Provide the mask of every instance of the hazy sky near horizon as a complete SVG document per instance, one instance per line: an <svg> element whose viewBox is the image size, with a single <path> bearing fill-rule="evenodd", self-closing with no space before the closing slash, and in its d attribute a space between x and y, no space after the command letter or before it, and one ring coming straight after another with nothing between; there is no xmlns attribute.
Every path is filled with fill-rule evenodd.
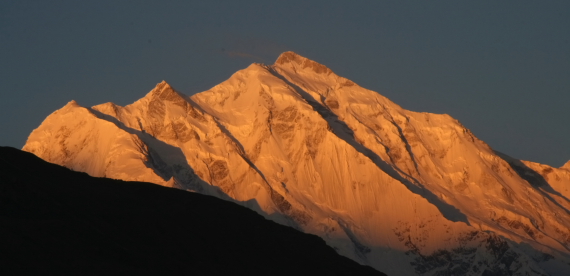
<svg viewBox="0 0 570 276"><path fill-rule="evenodd" d="M267 1L23 1L3 0L0 4L0 146L22 147L31 131L51 113L73 100L86 107L110 101L124 106L142 97L164 79L180 92L189 95L206 90L230 77L234 72L254 62L272 64L281 52L290 50L328 66L336 73L385 96L405 108L414 111L450 114L496 150L520 159L530 160L558 167L570 159L570 108L570 1Z"/></svg>

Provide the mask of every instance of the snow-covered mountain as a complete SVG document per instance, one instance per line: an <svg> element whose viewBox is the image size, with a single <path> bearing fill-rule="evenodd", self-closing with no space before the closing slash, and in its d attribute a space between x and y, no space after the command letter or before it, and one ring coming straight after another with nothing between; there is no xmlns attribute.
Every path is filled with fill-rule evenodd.
<svg viewBox="0 0 570 276"><path fill-rule="evenodd" d="M325 66L291 52L281 54L274 65L252 64L210 90L188 97L176 91L167 82L161 82L143 98L125 107L107 103L91 107L82 107L73 101L51 115L32 133L23 149L44 159L94 176L151 182L237 201L276 221L322 237L341 254L391 275L570 275L570 162L560 168L515 159L495 151L450 116L408 111L384 97L334 73Z"/></svg>

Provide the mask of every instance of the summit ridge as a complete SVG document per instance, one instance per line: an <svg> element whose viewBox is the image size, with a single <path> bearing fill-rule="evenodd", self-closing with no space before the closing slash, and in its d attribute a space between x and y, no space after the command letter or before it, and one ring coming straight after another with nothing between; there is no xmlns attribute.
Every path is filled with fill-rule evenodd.
<svg viewBox="0 0 570 276"><path fill-rule="evenodd" d="M282 53L276 61L274 65L276 66L289 64L293 64L293 66L301 66L303 69L308 68L312 69L315 73L320 74L330 74L333 72L327 67L317 62L304 57L290 51Z"/></svg>
<svg viewBox="0 0 570 276"><path fill-rule="evenodd" d="M408 111L381 95L333 73L328 67L291 52L285 52L270 66L254 64L233 74L230 78L208 90L188 97L178 92L163 81L142 99L124 107L108 103L90 108L75 106L55 111L30 135L24 149L46 160L97 176L149 182L210 195L237 202L275 221L321 237L340 254L391 275L552 275L570 274L570 175L567 164L560 168L519 160L496 152L451 116Z"/></svg>

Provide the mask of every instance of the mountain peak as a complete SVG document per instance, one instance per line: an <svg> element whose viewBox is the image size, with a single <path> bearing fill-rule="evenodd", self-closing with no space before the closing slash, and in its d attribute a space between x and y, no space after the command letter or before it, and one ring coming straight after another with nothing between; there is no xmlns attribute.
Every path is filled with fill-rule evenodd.
<svg viewBox="0 0 570 276"><path fill-rule="evenodd" d="M257 211L270 219L321 236L340 253L393 275L480 274L513 275L534 275L557 269L552 275L570 275L570 230L569 203L570 163L558 171L544 165L527 163L496 153L451 116L408 111L375 92L361 87L335 74L325 66L292 52L284 52L273 65L252 64L209 90L189 97L176 91L166 82L159 82L145 98L125 107L104 106L96 109L115 118L109 118L85 108L73 108L51 115L30 136L24 148L47 160L98 176L115 177L125 180L143 180L233 200Z"/></svg>
<svg viewBox="0 0 570 276"><path fill-rule="evenodd" d="M74 107L81 106L74 100L72 100L65 105L68 106Z"/></svg>
<svg viewBox="0 0 570 276"><path fill-rule="evenodd" d="M566 162L561 168L565 169L570 170L570 160Z"/></svg>
<svg viewBox="0 0 570 276"><path fill-rule="evenodd" d="M171 86L164 80L163 80L155 86L155 88L151 91L155 92L153 91L161 92L169 90L173 90Z"/></svg>
<svg viewBox="0 0 570 276"><path fill-rule="evenodd" d="M298 69L300 68L303 69L309 68L316 73L321 74L329 74L333 71L324 65L304 57L295 53L291 51L288 51L281 54L276 61L274 65L279 66L289 65Z"/></svg>
<svg viewBox="0 0 570 276"><path fill-rule="evenodd" d="M155 86L155 88L150 91L144 98L154 99L155 98L162 100L172 101L177 102L183 101L184 96L183 96L178 92L169 84L165 81L163 80Z"/></svg>
<svg viewBox="0 0 570 276"><path fill-rule="evenodd" d="M82 106L78 104L75 100L72 100L67 103L67 104L57 111L56 112L64 110L67 112L68 110L72 110L78 108L78 107L81 108Z"/></svg>
<svg viewBox="0 0 570 276"><path fill-rule="evenodd" d="M280 65L285 64L291 62L298 62L298 60L303 60L307 58L301 56L296 53L291 51L286 51L288 52L283 52L278 58L275 63L276 65Z"/></svg>

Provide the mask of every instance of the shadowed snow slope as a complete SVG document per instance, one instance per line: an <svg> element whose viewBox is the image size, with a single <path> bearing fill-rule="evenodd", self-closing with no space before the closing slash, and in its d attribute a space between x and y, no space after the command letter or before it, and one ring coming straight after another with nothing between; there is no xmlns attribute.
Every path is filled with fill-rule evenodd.
<svg viewBox="0 0 570 276"><path fill-rule="evenodd" d="M570 273L569 165L559 168L518 160L496 152L450 116L407 111L375 92L363 88L351 81L336 75L327 67L291 52L281 54L274 65L253 64L209 90L189 97L177 92L164 81L143 98L125 107L109 103L87 108L72 102L49 116L30 136L24 149L48 161L93 175L128 180L146 181L234 200L278 222L321 237L341 254L392 275L564 275Z"/></svg>

